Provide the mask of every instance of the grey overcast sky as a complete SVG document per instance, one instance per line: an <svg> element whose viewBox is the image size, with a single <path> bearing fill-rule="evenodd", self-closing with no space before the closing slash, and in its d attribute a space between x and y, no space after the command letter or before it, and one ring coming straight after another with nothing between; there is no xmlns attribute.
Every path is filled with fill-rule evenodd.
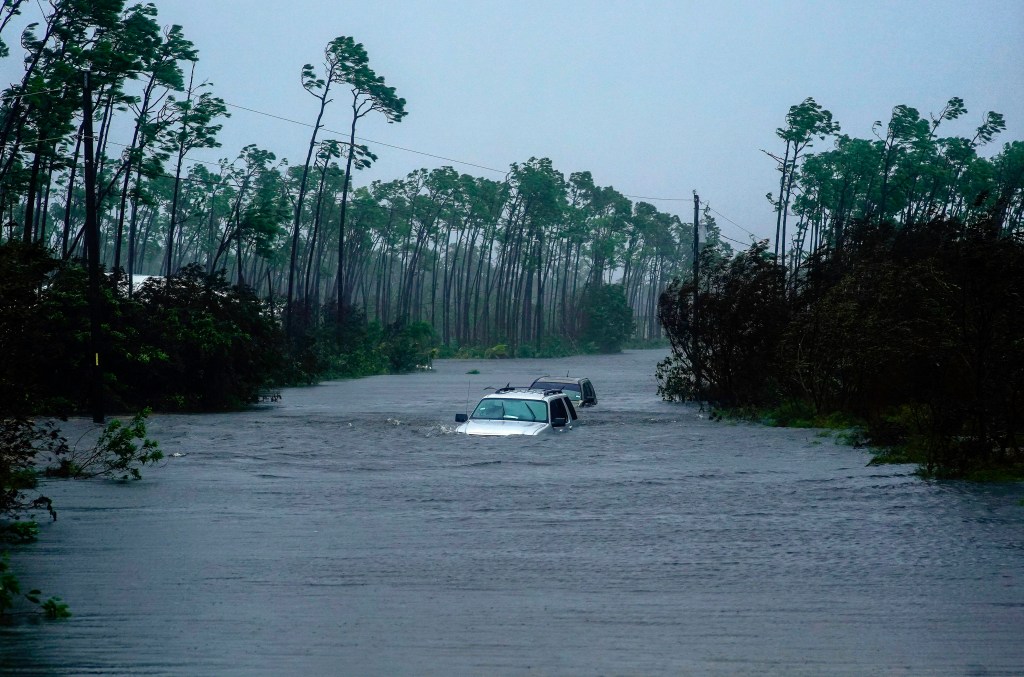
<svg viewBox="0 0 1024 677"><path fill-rule="evenodd" d="M1006 115L1007 129L985 152L992 155L1008 141L1024 139L1024 0L514 0L154 0L162 24L181 24L200 52L196 78L212 81L214 92L234 107L220 137L222 148L195 153L196 160L232 158L249 142L298 164L303 159L310 129L246 111L237 105L312 124L316 101L300 88L299 73L304 62L321 66L324 46L335 36L350 35L367 48L371 67L407 100L408 117L393 126L371 117L360 122L359 137L468 163L464 164L370 143L380 160L354 178L357 185L403 177L412 170L450 164L461 172L500 180L512 162L548 156L560 172L591 171L596 182L632 196L689 199L694 190L726 219L716 216L725 236L744 242L774 233L772 210L763 196L777 184L776 164L759 150L780 150L775 134L789 107L811 96L832 112L846 134L869 138L873 120L887 121L894 105L912 105L924 115L938 112L950 97L962 96L970 113L947 127L946 134L971 135L989 109ZM328 111L325 123L337 139L348 125L346 102L338 98ZM693 209L688 201L648 200L689 222Z"/></svg>

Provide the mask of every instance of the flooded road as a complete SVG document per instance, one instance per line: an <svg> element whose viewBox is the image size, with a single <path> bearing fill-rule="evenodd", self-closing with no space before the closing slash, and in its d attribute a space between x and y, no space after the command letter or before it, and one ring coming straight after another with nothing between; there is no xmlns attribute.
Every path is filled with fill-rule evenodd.
<svg viewBox="0 0 1024 677"><path fill-rule="evenodd" d="M1024 675L1024 486L924 482L907 466L865 467L870 455L811 431L708 422L692 407L659 402L653 372L663 351L633 351L620 355L553 360L437 361L434 372L329 383L285 391L283 400L245 413L192 416L153 415L148 428L166 454L179 453L135 483L51 482L45 487L60 512L57 523L42 524L39 542L13 550L12 562L24 582L65 598L75 616L64 622L42 622L22 616L0 630L0 674L60 675ZM586 423L563 435L532 439L468 438L454 435L454 414L474 405L486 386L529 383L535 376L568 372L593 379L601 403L580 413Z"/></svg>

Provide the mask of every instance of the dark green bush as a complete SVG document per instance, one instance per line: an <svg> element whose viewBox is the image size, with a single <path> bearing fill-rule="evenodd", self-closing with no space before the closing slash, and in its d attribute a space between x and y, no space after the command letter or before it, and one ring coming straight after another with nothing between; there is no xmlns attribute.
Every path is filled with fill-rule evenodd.
<svg viewBox="0 0 1024 677"><path fill-rule="evenodd" d="M899 449L900 458L920 458L928 475L965 477L986 467L1010 467L1022 462L1021 437L1024 422L1024 242L1004 236L985 219L975 223L937 221L901 227L863 222L850 230L844 249L813 258L784 285L785 273L761 244L718 265L712 260L702 267L696 331L701 377L700 392L695 392L692 283L674 282L661 297L660 316L672 345L672 355L658 367L659 390L666 399L703 399L728 408L758 408L770 422L789 425L825 425L832 420L863 421L865 441L879 448Z"/></svg>

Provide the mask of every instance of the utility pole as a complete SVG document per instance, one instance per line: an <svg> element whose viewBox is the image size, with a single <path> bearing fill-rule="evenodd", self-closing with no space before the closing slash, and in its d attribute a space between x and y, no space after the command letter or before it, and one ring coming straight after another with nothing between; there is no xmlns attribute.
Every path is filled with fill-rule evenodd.
<svg viewBox="0 0 1024 677"><path fill-rule="evenodd" d="M701 365L698 340L698 315L699 293L699 210L700 200L698 195L694 189L693 194L694 211L693 232L693 254L692 252L694 290L693 294L691 331L692 339L692 363L695 387L694 389L695 399L701 402Z"/></svg>
<svg viewBox="0 0 1024 677"><path fill-rule="evenodd" d="M87 255L89 285L88 290L90 313L90 345L93 356L91 387L91 404L94 423L103 423L105 419L102 394L103 376L100 361L100 339L101 323L100 318L101 306L99 259L99 237L96 198L96 170L94 152L92 96L89 71L84 71L83 76L83 129L85 145L85 166L84 170L85 190L85 240Z"/></svg>

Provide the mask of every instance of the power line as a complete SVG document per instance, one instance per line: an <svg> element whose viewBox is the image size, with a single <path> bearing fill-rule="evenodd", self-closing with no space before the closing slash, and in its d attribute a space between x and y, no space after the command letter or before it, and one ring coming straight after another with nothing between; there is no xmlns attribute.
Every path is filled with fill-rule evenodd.
<svg viewBox="0 0 1024 677"><path fill-rule="evenodd" d="M25 97L29 97L40 94L60 92L66 92L66 88L62 87L53 89L24 92L0 96L0 100L15 99Z"/></svg>
<svg viewBox="0 0 1024 677"><path fill-rule="evenodd" d="M622 195L629 198L639 200L664 201L675 201L692 203L695 199L691 197L678 198L672 197L655 197L631 195L623 193Z"/></svg>
<svg viewBox="0 0 1024 677"><path fill-rule="evenodd" d="M476 163L418 150L363 137L355 136L356 140L398 150L501 174L506 175L507 171ZM314 128L312 124L234 103L224 101L224 105L292 124L308 128ZM693 202L693 197L660 197L635 195L623 193L623 196L631 199L666 202ZM23 96L64 91L62 88L5 96L0 99L13 98ZM330 134L344 135L345 133L322 126L321 129ZM188 158L193 162L199 162L219 166L219 163ZM133 71L133 73L142 73L142 71Z"/></svg>
<svg viewBox="0 0 1024 677"><path fill-rule="evenodd" d="M486 166L464 160L459 160L412 149L408 147L364 137L356 136L357 140L367 143L375 143L393 149L445 161L498 173L507 174L506 170ZM314 126L308 123L246 107L238 103L230 103L224 100L224 104L237 109L279 120L310 129ZM657 198L624 194L623 197L633 200L650 200L660 202L693 202L693 198ZM344 134L344 132L336 131L327 127L321 127L327 132L334 134Z"/></svg>
<svg viewBox="0 0 1024 677"><path fill-rule="evenodd" d="M718 237L721 239L727 240L743 247L747 247L752 243L744 243L724 235L718 232Z"/></svg>
<svg viewBox="0 0 1024 677"><path fill-rule="evenodd" d="M386 147L413 153L446 161L474 167L506 175L506 171L497 169L479 164L438 155L405 147L399 146L357 136L355 139L366 143L372 143ZM285 117L232 103L225 102L225 105L308 128L313 128L314 125ZM344 133L325 127L320 127L327 133L344 135Z"/></svg>
<svg viewBox="0 0 1024 677"><path fill-rule="evenodd" d="M471 162L383 142L377 140L356 136L356 140L363 142L403 151L501 174L507 175L507 171L498 169L477 163ZM308 128L314 128L312 124L234 103L224 101L224 105L292 124ZM623 196L634 200L693 203L694 197L666 197L637 195L622 193ZM714 209L709 207L712 211L753 237L758 237L748 230ZM190 162L199 163L220 167L225 166L220 162L200 160L190 157L186 157ZM322 126L323 131L332 134L344 135L344 133ZM39 94L51 92L65 91L62 89L36 91L30 94ZM127 145L107 140L110 144L127 147ZM11 98L24 95L12 95L4 98ZM233 160L229 166L235 165Z"/></svg>
<svg viewBox="0 0 1024 677"><path fill-rule="evenodd" d="M710 205L706 205L708 209L724 219L733 225L742 230L752 237L757 239L757 235L715 209L710 207Z"/></svg>

